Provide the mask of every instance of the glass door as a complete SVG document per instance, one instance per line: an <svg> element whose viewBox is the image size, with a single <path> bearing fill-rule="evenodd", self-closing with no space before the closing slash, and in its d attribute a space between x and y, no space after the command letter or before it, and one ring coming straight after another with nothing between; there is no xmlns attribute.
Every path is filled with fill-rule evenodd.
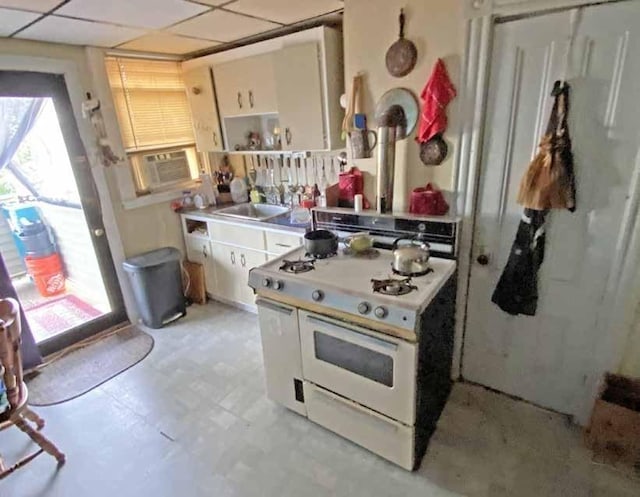
<svg viewBox="0 0 640 497"><path fill-rule="evenodd" d="M103 224L99 199L88 159L81 140L64 80L62 75L28 72L1 71L0 76L0 105L4 115L0 126L14 126L13 130L5 128L5 132L17 138L11 157L0 172L0 248L36 342L43 354L51 353L126 320L123 300Z"/></svg>

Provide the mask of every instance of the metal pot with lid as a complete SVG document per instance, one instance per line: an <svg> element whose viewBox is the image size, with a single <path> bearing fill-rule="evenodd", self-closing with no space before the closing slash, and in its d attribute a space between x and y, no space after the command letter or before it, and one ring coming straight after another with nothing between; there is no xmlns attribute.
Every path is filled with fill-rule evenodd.
<svg viewBox="0 0 640 497"><path fill-rule="evenodd" d="M430 248L428 243L419 237L403 237L395 240L392 247L393 253L392 269L395 274L412 277L425 275L431 271L428 262L430 255ZM406 241L410 243L400 243Z"/></svg>

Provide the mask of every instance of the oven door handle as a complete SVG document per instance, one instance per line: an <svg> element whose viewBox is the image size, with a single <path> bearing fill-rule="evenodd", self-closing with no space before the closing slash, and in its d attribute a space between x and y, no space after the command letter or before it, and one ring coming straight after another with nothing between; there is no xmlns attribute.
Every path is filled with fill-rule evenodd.
<svg viewBox="0 0 640 497"><path fill-rule="evenodd" d="M257 299L256 304L257 306L266 308L279 313L286 314L290 316L293 312L292 308L285 307L262 299Z"/></svg>
<svg viewBox="0 0 640 497"><path fill-rule="evenodd" d="M307 320L312 323L319 325L330 331L330 334L336 338L343 338L356 344L360 344L365 347L368 345L372 345L382 350L395 352L399 348L397 343L385 340L363 333L356 331L352 329L340 326L328 321L312 316L307 315Z"/></svg>

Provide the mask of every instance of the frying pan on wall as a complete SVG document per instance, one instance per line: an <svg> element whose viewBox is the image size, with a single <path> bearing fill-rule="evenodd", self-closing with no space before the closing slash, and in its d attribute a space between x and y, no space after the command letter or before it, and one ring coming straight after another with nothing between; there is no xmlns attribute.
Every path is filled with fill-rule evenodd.
<svg viewBox="0 0 640 497"><path fill-rule="evenodd" d="M405 76L411 72L415 66L417 59L417 49L413 42L404 37L404 32L405 16L402 8L399 17L399 39L394 42L388 50L386 54L386 66L389 73L395 77L401 77Z"/></svg>

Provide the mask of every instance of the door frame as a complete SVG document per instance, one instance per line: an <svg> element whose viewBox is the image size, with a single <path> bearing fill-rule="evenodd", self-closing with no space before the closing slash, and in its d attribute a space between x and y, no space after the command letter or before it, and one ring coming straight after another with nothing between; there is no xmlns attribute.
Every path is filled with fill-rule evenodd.
<svg viewBox="0 0 640 497"><path fill-rule="evenodd" d="M456 332L452 376L462 380L463 345L467 322L469 285L474 254L473 247L482 164L485 121L494 28L497 22L528 16L541 15L555 11L633 0L530 0L526 2L514 0L464 0L463 13L465 20L465 48L463 56L459 97L462 118L458 134L459 144L455 164L453 181L457 189L456 211L462 220L460 239L459 273L456 309ZM603 324L600 347L605 353L594 359L597 363L594 369L600 372L599 377L605 371L616 371L620 367L634 308L627 305L623 296L631 294L640 258L640 165L640 148L636 157L628 209L625 213L612 271L609 277L606 307L607 322ZM591 378L592 395L582 411L590 412L592 399L596 396L600 382L599 378ZM577 420L585 424L587 417Z"/></svg>
<svg viewBox="0 0 640 497"><path fill-rule="evenodd" d="M29 55L33 52L17 50L9 54L0 54L0 70L7 71L15 71L38 72L56 74L63 76L79 136L86 153L87 158L102 208L102 220L120 288L124 301L127 315L132 319L138 316L129 284L121 264L125 259L124 247L116 220L115 208L110 194L106 172L99 160L99 153L91 126L82 116L81 104L87 91L91 89L90 75L86 64L84 50L79 49L76 57L71 53L56 57L37 56Z"/></svg>

